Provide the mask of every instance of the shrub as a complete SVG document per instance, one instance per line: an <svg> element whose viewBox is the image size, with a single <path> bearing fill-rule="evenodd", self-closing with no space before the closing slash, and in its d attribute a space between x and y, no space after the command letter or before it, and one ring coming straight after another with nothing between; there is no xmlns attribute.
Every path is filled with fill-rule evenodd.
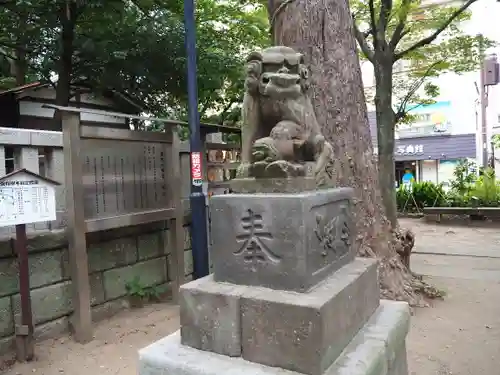
<svg viewBox="0 0 500 375"><path fill-rule="evenodd" d="M412 184L411 190L402 184L397 190L396 195L397 206L399 211L407 212L408 211L420 211L425 207L442 206L446 204L446 194L441 184L437 184L427 181L423 182L416 182Z"/></svg>
<svg viewBox="0 0 500 375"><path fill-rule="evenodd" d="M462 195L457 192L453 190L452 190L446 194L446 201L445 205L451 207L467 207L471 205L471 199L470 194L468 194Z"/></svg>
<svg viewBox="0 0 500 375"><path fill-rule="evenodd" d="M499 206L500 196L500 187L499 182L496 181L494 172L491 168L487 168L484 172L482 176L479 177L470 192L470 201L471 205L476 206L496 207Z"/></svg>
<svg viewBox="0 0 500 375"><path fill-rule="evenodd" d="M470 171L476 168L476 163L466 160L461 160L457 165L454 170L454 180L450 181L451 190L456 194L463 196L469 194L471 189L475 182L477 178L476 174Z"/></svg>

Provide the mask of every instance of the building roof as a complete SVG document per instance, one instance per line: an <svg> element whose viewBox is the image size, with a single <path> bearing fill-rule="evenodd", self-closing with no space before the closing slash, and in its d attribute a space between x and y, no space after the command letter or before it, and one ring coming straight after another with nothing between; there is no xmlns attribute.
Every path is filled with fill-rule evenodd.
<svg viewBox="0 0 500 375"><path fill-rule="evenodd" d="M49 178L42 176L36 173L30 171L25 168L22 168L9 173L5 175L0 177L0 182L14 176L18 174L24 173L32 176L36 178L44 181L50 184L56 185L60 185L62 184L58 182Z"/></svg>
<svg viewBox="0 0 500 375"><path fill-rule="evenodd" d="M50 84L48 83L43 83L39 81L35 81L37 82L34 82L19 86L6 90L0 92L0 96L11 93L16 94L21 93L28 90L33 89L50 86Z"/></svg>
<svg viewBox="0 0 500 375"><path fill-rule="evenodd" d="M0 97L4 95L11 94L18 95L32 90L36 90L41 88L54 87L51 83L38 81L19 86L6 90L0 92ZM133 106L139 110L144 112L144 106L138 103L129 95L118 91L113 89L107 89L103 90L94 90L97 92L101 92L105 96L115 96ZM92 90L92 88L84 85L72 85L72 87L84 89L88 90Z"/></svg>

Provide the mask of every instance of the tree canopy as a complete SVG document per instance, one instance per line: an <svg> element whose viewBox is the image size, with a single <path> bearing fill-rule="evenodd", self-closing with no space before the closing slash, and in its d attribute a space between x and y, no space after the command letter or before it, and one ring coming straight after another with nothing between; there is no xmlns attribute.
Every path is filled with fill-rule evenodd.
<svg viewBox="0 0 500 375"><path fill-rule="evenodd" d="M375 90L374 101L376 106L379 178L382 185L382 196L387 215L393 225L397 225L396 202L394 187L394 138L396 124L401 121L408 120L407 112L412 106L429 103L439 94L439 88L426 79L451 71L458 73L477 69L483 49L492 43L481 36L466 35L460 28L460 23L470 18L469 7L478 0L468 0L457 5L453 3L434 5L430 1L414 0L371 0L365 1L351 0L351 6L355 37L363 57L373 64L375 76ZM403 72L396 75L394 69L395 64L401 64Z"/></svg>
<svg viewBox="0 0 500 375"><path fill-rule="evenodd" d="M179 118L184 118L187 97L183 15L183 2L178 0L95 0L91 2L80 0L0 0L0 86L7 88L37 80L49 80L52 71L58 75L57 94L58 104L67 104L72 94L70 88L72 84L95 89L111 89L128 94L145 105L146 109L153 114ZM265 45L268 41L267 21L264 8L233 0L221 2L214 0L196 0L199 102L201 115L227 117L234 103L239 101L244 52L252 47Z"/></svg>

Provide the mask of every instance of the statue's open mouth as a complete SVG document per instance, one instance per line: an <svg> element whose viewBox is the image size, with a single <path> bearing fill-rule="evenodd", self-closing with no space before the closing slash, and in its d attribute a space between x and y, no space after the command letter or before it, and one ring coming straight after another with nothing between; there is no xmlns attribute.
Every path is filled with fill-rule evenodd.
<svg viewBox="0 0 500 375"><path fill-rule="evenodd" d="M300 96L301 92L300 80L300 76L298 74L278 73L271 73L267 72L262 74L261 81L262 79L261 89L262 87L261 94L272 97L285 98L287 97L292 98Z"/></svg>

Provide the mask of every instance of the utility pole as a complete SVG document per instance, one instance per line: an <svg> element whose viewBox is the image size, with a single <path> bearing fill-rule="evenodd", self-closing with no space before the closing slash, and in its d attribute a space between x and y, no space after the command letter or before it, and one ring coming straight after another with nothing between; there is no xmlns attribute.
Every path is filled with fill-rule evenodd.
<svg viewBox="0 0 500 375"><path fill-rule="evenodd" d="M480 94L481 116L481 126L482 160L482 166L487 169L488 165L488 149L491 140L488 140L487 121L488 93L488 87L496 85L500 82L499 64L498 64L496 55L485 57L484 44L483 36L479 33L479 49L481 62L480 71Z"/></svg>
<svg viewBox="0 0 500 375"><path fill-rule="evenodd" d="M209 275L209 269L208 244L207 233L207 216L205 195L203 189L203 169L202 162L204 159L202 155L203 149L203 142L201 138L200 123L198 108L197 65L196 36L195 11L195 5L194 0L184 0L184 20L187 63L188 118L190 133L190 150L191 184L190 204L191 214L191 237L193 260L193 278L196 279Z"/></svg>
<svg viewBox="0 0 500 375"><path fill-rule="evenodd" d="M483 35L481 33L479 36L479 44L480 66L480 96L481 118L481 135L482 157L482 164L483 168L486 168L488 164L488 158L487 125L487 114L486 112L488 104L487 101L485 79L485 56Z"/></svg>

